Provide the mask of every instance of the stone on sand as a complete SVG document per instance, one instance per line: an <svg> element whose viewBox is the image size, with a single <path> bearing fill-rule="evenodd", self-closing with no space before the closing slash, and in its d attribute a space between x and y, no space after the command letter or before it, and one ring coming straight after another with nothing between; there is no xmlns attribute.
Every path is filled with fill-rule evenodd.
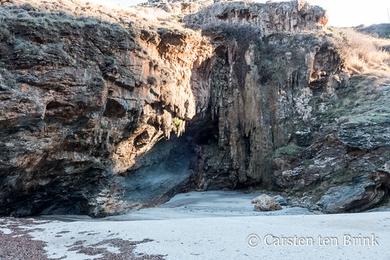
<svg viewBox="0 0 390 260"><path fill-rule="evenodd" d="M265 194L263 194L253 199L252 202L254 205L254 209L257 211L273 211L282 209L281 205L279 203L275 198Z"/></svg>

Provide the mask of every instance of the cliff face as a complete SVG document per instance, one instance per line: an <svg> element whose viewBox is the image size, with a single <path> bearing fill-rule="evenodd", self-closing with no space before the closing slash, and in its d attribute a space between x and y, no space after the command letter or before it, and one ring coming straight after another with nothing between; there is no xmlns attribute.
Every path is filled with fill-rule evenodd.
<svg viewBox="0 0 390 260"><path fill-rule="evenodd" d="M251 184L262 183L268 186L272 186L272 160L274 149L286 145L295 138L297 132L307 133L315 120L313 104L314 90L321 81L326 81L336 73L340 64L340 58L329 38L308 33L290 35L286 33L275 34L260 38L249 29L238 28L230 32L224 43L219 46L218 54L215 58L215 65L212 70L211 78L216 79L210 84L212 96L210 106L213 119L218 127L218 149L221 157L216 165L212 163L206 174L214 173L218 175L217 180L228 178L232 187L242 184ZM210 163L209 157L214 158L215 151L207 146L204 160ZM300 145L307 146L309 141L302 140ZM206 176L205 182L214 179ZM315 79L316 74L323 75Z"/></svg>
<svg viewBox="0 0 390 260"><path fill-rule="evenodd" d="M185 120L191 119L196 113L193 89L197 84L190 85L191 71L211 53L211 48L199 33L184 30L178 31L166 28L147 29L130 23L120 25L89 18L77 18L68 14L43 10L41 6L5 4L0 7L2 20L0 49L1 85L1 169L2 185L1 190L2 212L6 214L18 208L34 213L58 201L88 203L98 193L107 189L117 189L117 185L111 184L113 176L125 172L134 165L136 157L146 152L164 137L169 137L172 131L179 136L185 127ZM25 209L26 200L31 208ZM78 207L88 208L87 204Z"/></svg>
<svg viewBox="0 0 390 260"><path fill-rule="evenodd" d="M346 70L344 54L338 45L340 35L324 30L327 20L324 10L300 2L262 4L227 2L192 5L178 2L152 3L124 11L110 11L70 1L63 5L38 1L26 5L23 1L8 1L0 5L0 96L1 100L0 129L0 201L2 214L26 215L55 212L59 209L94 215L118 213L132 206L127 202L147 204L154 203L183 188L209 189L214 188L235 188L255 185L292 192L302 198L297 202L329 212L362 210L380 203L387 197L389 179L390 111L375 100L388 100L389 73L350 76ZM154 180L166 172L179 172L154 185L147 176L154 168ZM140 189L150 193L147 201L137 201ZM178 139L172 137L182 135L186 129L185 137ZM361 83L369 82L370 88Z"/></svg>

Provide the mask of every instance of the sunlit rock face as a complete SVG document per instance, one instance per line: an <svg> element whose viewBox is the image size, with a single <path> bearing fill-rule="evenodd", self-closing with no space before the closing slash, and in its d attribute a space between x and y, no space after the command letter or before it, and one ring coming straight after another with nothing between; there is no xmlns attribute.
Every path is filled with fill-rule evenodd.
<svg viewBox="0 0 390 260"><path fill-rule="evenodd" d="M139 25L112 23L92 18L84 18L43 8L56 8L39 1L37 6L6 3L1 6L0 80L1 88L1 172L2 184L1 191L2 213L19 215L39 213L43 209L55 203L68 203L78 205L75 211L88 210L89 201L102 191L110 193L120 192L112 177L119 174L125 174L135 163L136 158L149 150L160 140L175 135L181 135L185 127L185 121L193 118L196 113L197 83L191 84L192 71L211 54L211 47L200 33L182 29L178 31L173 28L145 28L141 20ZM108 207L107 211L116 211Z"/></svg>
<svg viewBox="0 0 390 260"><path fill-rule="evenodd" d="M15 0L0 4L0 108L0 206L0 213L20 216L44 213L83 213L95 216L120 213L130 208L158 204L176 192L191 189L214 189L256 186L308 194L307 199L296 203L306 203L308 207L333 212L367 209L383 201L388 193L388 138L388 111L374 103L378 96L360 87L361 78L350 78L343 72L344 58L339 49L336 35L325 30L327 20L325 11L300 1L265 4L223 1L179 2L175 1L153 2L126 10L111 10L79 3L73 0L62 3ZM362 118L348 117L347 93L363 93L357 96L368 116ZM350 183L350 178L361 193L351 192L352 188L342 187L345 197L332 197L332 188ZM369 84L383 88L384 84L372 78ZM384 116L370 117L370 110L383 112ZM369 162L373 167L362 167ZM381 99L387 100L388 92Z"/></svg>

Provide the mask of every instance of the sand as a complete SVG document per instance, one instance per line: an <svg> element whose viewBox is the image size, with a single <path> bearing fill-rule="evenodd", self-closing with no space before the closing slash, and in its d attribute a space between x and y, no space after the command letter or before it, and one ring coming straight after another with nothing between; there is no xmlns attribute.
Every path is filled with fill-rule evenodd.
<svg viewBox="0 0 390 260"><path fill-rule="evenodd" d="M40 241L48 258L63 259L205 259L300 259L390 259L390 212L377 212L353 214L321 215L300 215L301 209L285 209L276 215L263 215L252 212L250 202L251 194L231 194L216 193L206 194L197 193L180 195L161 207L140 211L138 215L131 214L118 217L94 220L80 217L75 221L53 220L33 223L24 221L20 223L19 230L26 230L32 241ZM4 219L0 231L9 234L12 228L4 222L19 220Z"/></svg>

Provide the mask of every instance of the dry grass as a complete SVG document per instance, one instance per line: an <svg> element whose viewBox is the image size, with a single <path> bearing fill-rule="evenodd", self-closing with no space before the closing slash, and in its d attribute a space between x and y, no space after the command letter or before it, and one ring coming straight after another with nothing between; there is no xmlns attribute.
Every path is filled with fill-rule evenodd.
<svg viewBox="0 0 390 260"><path fill-rule="evenodd" d="M390 40L377 38L358 32L350 28L346 29L339 29L338 32L341 37L338 43L340 50L345 62L345 69L352 74L357 74L377 72L378 73L390 73L390 52L386 51L385 47L390 45Z"/></svg>
<svg viewBox="0 0 390 260"><path fill-rule="evenodd" d="M86 0L59 0L55 1L47 0L0 0L0 7L15 6L20 6L27 5L35 8L41 11L54 12L54 13L59 12L76 17L84 17L93 18L101 21L118 24L124 26L131 24L141 25L144 27L157 27L161 25L162 22L167 23L170 28L177 29L184 29L181 25L177 23L170 13L168 13L159 8L138 6L133 6L124 8L116 7L117 6L110 7L99 5L95 3L91 3ZM138 22L142 20L142 24Z"/></svg>

